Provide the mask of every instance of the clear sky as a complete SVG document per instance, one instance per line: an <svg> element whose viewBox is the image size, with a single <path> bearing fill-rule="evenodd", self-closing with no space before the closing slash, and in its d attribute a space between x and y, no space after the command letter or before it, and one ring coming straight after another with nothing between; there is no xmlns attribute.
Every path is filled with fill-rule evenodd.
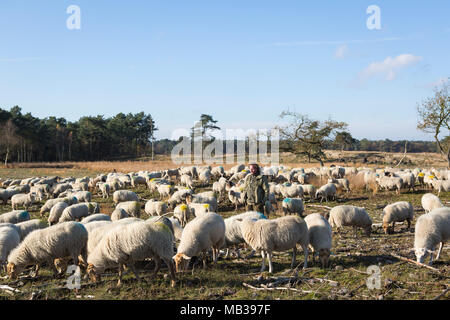
<svg viewBox="0 0 450 320"><path fill-rule="evenodd" d="M416 104L433 93L433 86L450 76L450 1L251 1L167 1L55 0L37 1L9 0L0 2L0 107L8 109L16 104L37 117L58 116L73 121L82 116L101 114L108 117L120 112L147 112L154 117L159 129L156 138L170 138L174 129L191 127L202 113L212 114L222 128L271 128L278 122L281 111L287 109L308 114L313 118L346 121L354 138L431 140L432 136L416 131ZM69 5L78 5L81 11L81 30L68 30L66 22L70 15L66 11ZM380 7L380 29L368 30L366 22L371 15L365 11L371 4Z"/></svg>

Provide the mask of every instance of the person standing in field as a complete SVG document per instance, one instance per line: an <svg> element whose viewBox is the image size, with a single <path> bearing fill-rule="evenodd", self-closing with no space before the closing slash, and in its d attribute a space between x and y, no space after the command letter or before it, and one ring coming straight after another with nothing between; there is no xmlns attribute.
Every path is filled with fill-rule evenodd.
<svg viewBox="0 0 450 320"><path fill-rule="evenodd" d="M244 198L246 205L246 211L256 211L264 214L265 201L269 199L269 186L267 176L261 174L258 164L249 164L251 174L249 174L245 177L244 188L243 190L244 194Z"/></svg>

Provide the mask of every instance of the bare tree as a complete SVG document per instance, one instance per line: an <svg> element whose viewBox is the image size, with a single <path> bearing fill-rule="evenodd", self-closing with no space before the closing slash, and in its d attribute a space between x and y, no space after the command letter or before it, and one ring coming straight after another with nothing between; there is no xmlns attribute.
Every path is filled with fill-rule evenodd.
<svg viewBox="0 0 450 320"><path fill-rule="evenodd" d="M439 87L435 88L433 97L427 98L420 103L417 107L418 117L419 117L417 127L421 131L434 134L438 149L441 154L448 164L447 165L450 169L450 145L448 142L448 135L450 128L450 95L449 97L450 82L448 82ZM446 134L441 140L440 135L446 132Z"/></svg>
<svg viewBox="0 0 450 320"><path fill-rule="evenodd" d="M291 152L297 155L302 155L307 156L309 162L313 159L319 161L321 166L323 166L323 162L326 158L324 151L323 153L325 142L330 136L335 135L337 130L345 130L348 125L344 122L338 122L330 119L325 121L312 120L306 115L288 111L283 111L280 116L281 119L287 118L291 120L287 125L282 127L278 126L274 127L280 131L280 150Z"/></svg>
<svg viewBox="0 0 450 320"><path fill-rule="evenodd" d="M2 126L0 130L0 145L4 146L6 148L5 165L6 167L11 147L17 145L19 141L16 131L17 129L12 120L13 119L8 119Z"/></svg>

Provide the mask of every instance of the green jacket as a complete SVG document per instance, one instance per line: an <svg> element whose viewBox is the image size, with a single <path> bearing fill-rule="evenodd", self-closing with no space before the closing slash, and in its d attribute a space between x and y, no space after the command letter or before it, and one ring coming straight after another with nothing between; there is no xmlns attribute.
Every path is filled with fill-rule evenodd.
<svg viewBox="0 0 450 320"><path fill-rule="evenodd" d="M267 176L263 175L258 175L256 176L252 174L248 174L245 178L244 187L244 198L247 204L265 204L265 202L269 197L269 186Z"/></svg>

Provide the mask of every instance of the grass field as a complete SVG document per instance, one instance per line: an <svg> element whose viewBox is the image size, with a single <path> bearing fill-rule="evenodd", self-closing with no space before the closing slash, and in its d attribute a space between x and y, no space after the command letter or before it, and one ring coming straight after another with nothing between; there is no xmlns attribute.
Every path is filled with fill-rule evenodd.
<svg viewBox="0 0 450 320"><path fill-rule="evenodd" d="M443 293L450 285L450 269L448 244L444 249L440 259L432 265L438 272L400 260L390 255L391 253L415 260L413 249L414 232L406 230L406 225L397 224L395 234L385 235L382 229L377 230L369 237L364 236L361 231L355 239L351 229L345 229L341 235L333 234L333 244L329 268L321 269L318 261L314 264L310 261L306 270L299 269L297 276L289 269L292 251L274 254L274 274L259 273L261 258L258 254L247 260L234 258L228 259L220 258L216 267L209 263L206 271L197 266L195 271L177 274L177 285L171 289L165 265L155 278L150 277L153 266L152 262L141 263L138 267L146 282L137 282L130 270L125 273L122 288L116 288L117 276L116 270L109 271L98 284L94 284L85 279L81 281L82 287L78 292L64 288L67 278L54 279L49 267L42 268L37 278L25 277L14 282L7 280L3 272L0 285L8 285L21 291L14 293L0 289L0 299L215 299L412 299L416 300L431 299ZM399 196L393 192L371 192L356 190L348 194L342 192L337 200L322 204L332 207L341 204L350 204L365 207L376 224L381 222L380 214L384 205L398 201L410 201L415 209L414 227L417 217L424 213L420 204L421 196L429 190L419 189L413 192L403 191ZM81 176L92 175L105 170L90 168L0 168L0 177L27 177L37 175ZM368 278L367 267L375 265L381 269L381 289L369 289L366 284ZM114 207L111 196L108 200L95 195L92 200L101 203L101 213L111 213ZM225 218L235 213L228 200L219 205L219 213ZM306 214L326 211L326 209L308 206L320 204L306 200ZM139 186L136 190L142 200L158 196ZM40 203L29 210L32 218L39 218ZM441 193L441 202L446 203L450 202L450 193ZM305 258L300 249L296 263L301 267ZM11 206L0 205L0 213L11 211ZM198 185L196 192L206 190ZM448 299L448 291L441 299ZM251 251L244 249L244 256ZM239 212L245 211L241 207Z"/></svg>

